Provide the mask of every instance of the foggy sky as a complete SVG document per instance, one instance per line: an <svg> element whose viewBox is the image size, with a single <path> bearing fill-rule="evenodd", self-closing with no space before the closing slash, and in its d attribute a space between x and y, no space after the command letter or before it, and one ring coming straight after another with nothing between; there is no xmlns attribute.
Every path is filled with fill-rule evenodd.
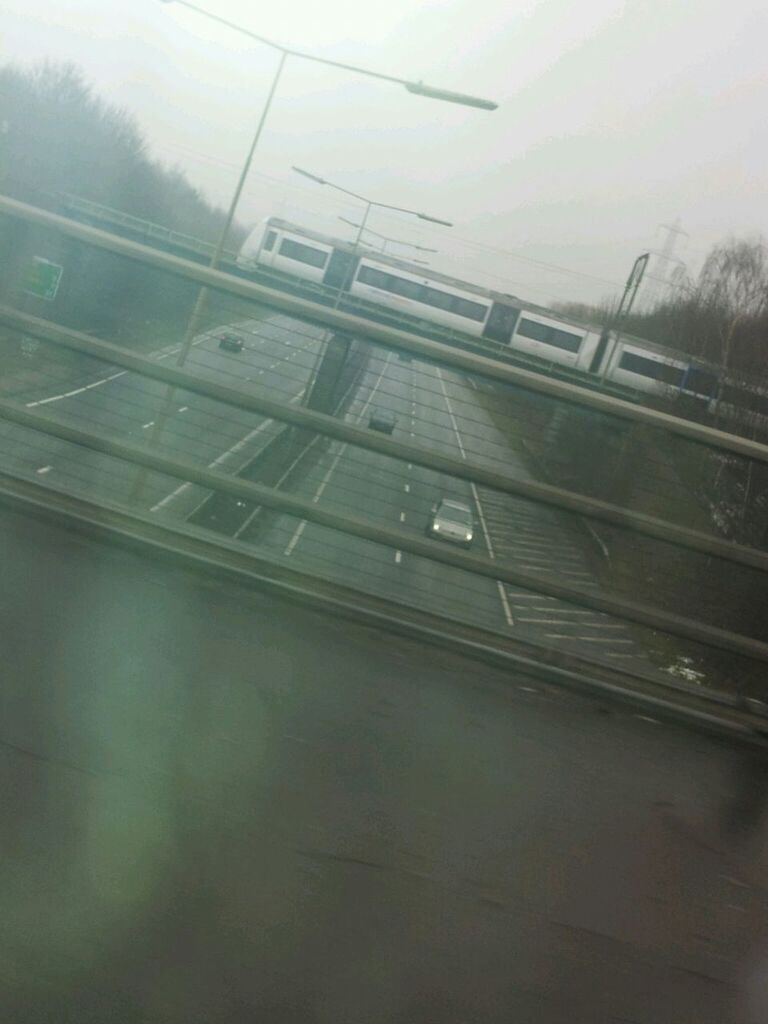
<svg viewBox="0 0 768 1024"><path fill-rule="evenodd" d="M730 235L768 234L765 41L768 37L768 9L753 0L526 0L389 0L385 3L301 0L261 4L246 0L198 0L199 5L277 41L326 57L496 100L500 108L492 114L410 95L401 87L290 58L256 154L238 217L248 225L273 212L349 238L352 232L337 217L359 218L360 206L291 173L293 163L369 197L454 221L453 229L429 228L411 218L374 210L369 223L374 230L441 250L431 262L440 269L543 303L556 299L600 300L620 287L638 253L664 244L659 225L679 220L684 231L676 251L695 272L711 243ZM224 206L230 197L276 66L277 54L176 5L150 0L4 0L0 37L2 60L28 63L45 57L75 61L103 98L135 114L157 159L180 166L209 199Z"/></svg>

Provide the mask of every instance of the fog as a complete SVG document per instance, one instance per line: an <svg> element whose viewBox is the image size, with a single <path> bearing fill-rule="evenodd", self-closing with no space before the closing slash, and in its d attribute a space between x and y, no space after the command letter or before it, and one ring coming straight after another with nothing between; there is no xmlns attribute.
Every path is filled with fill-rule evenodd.
<svg viewBox="0 0 768 1024"><path fill-rule="evenodd" d="M578 6L563 0L532 0L514 5L499 0L364 4L340 0L256 5L246 0L219 0L207 9L252 31L317 56L494 100L500 107L492 113L414 96L398 85L289 57L238 209L240 221L250 225L273 213L350 238L353 231L337 218L359 219L361 205L291 172L294 164L375 200L422 211L453 222L453 228L431 227L405 215L373 210L368 225L382 234L438 249L433 266L542 303L567 299L594 301L616 293L638 253L665 245L664 224L681 223L674 253L695 273L711 243L731 234L752 236L768 229L764 167L766 159L764 40L768 35L768 15L759 2L711 0L594 0ZM146 0L75 0L70 2L6 0L2 23L2 60L26 63L47 58L77 63L100 95L136 115L156 159L179 166L213 202L228 203L277 65L278 53L178 5Z"/></svg>

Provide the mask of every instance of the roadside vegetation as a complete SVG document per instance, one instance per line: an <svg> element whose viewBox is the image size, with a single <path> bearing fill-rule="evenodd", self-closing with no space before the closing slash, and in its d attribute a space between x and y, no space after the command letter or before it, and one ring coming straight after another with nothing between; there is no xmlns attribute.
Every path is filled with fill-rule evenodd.
<svg viewBox="0 0 768 1024"><path fill-rule="evenodd" d="M632 313L623 320L620 329L669 348L679 350L711 363L747 383L768 385L768 247L762 239L732 238L712 247L697 278L683 278L676 281L673 293L645 311ZM560 311L604 325L613 324L614 306L607 301L597 306L572 303L559 304Z"/></svg>
<svg viewBox="0 0 768 1024"><path fill-rule="evenodd" d="M0 190L8 196L61 213L61 196L68 193L209 242L216 240L224 224L225 212L211 205L177 167L166 166L152 157L138 123L129 113L100 99L74 65L47 62L30 67L8 64L0 67ZM0 284L0 301L21 302L25 311L141 349L158 347L178 339L198 290L193 283L0 217L0 249L6 256L6 271ZM33 256L41 256L65 267L56 300L48 302L24 294L18 278ZM6 338L0 349L8 357L18 353L19 340ZM240 244L246 231L233 224L230 241L233 248Z"/></svg>

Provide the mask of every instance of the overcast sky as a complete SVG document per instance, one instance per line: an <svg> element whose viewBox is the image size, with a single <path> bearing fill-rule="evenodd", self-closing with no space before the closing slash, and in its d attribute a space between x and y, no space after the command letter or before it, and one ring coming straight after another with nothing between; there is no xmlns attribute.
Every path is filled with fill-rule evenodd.
<svg viewBox="0 0 768 1024"><path fill-rule="evenodd" d="M768 7L763 0L440 0L322 0L285 0L263 4L248 0L199 0L199 5L265 36L321 56L497 101L500 108L491 114L411 95L402 88L293 58L289 59L256 154L238 218L249 225L272 212L350 237L338 216L358 217L359 206L290 172L295 164L376 200L417 209L454 222L453 229L428 228L405 216L373 211L369 225L385 234L440 249L432 265L542 303L556 299L599 300L621 285L638 253L664 245L662 225L679 221L687 235L679 235L676 253L696 269L709 246L727 235L768 234L766 50ZM27 63L46 57L78 63L101 95L135 114L157 159L180 165L211 200L227 204L277 64L277 54L180 6L150 0L4 0L0 21L3 60Z"/></svg>

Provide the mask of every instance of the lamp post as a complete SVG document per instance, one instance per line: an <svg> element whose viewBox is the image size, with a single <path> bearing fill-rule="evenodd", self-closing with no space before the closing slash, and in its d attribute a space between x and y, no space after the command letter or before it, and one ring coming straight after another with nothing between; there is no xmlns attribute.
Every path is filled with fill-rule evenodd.
<svg viewBox="0 0 768 1024"><path fill-rule="evenodd" d="M624 321L630 312L644 275L651 253L644 253L636 258L626 282L623 293L613 316L604 329L601 338L609 339L611 330L615 330L614 342L612 351L616 351L621 335L621 329ZM605 381L610 357L604 359L600 377L601 383ZM605 345L599 344L598 353Z"/></svg>
<svg viewBox="0 0 768 1024"><path fill-rule="evenodd" d="M410 93L442 101L485 110L495 110L498 105L492 101L451 91L434 88L420 81L416 82L384 74L354 65L331 60L303 51L287 47L260 35L185 0L159 0L165 4L175 3L275 50L280 55L268 94L227 212L226 218L208 265L213 270L219 265L246 179L286 61L289 56L317 63L403 86ZM187 358L207 301L208 288L203 286L199 291L185 331L176 361L178 366L183 366ZM149 445L155 445L161 436L170 411L175 389L169 386L163 405L149 439ZM143 488L146 471L141 471L131 492L131 499L137 501Z"/></svg>
<svg viewBox="0 0 768 1024"><path fill-rule="evenodd" d="M422 212L370 199L353 191L338 185L299 167L293 166L293 171L323 186L329 187L344 194L352 197L365 204L365 212L358 226L358 233L353 244L356 251L359 249L370 211L374 207L408 214L424 221L452 228L452 223L446 220L429 215ZM332 332L326 330L320 342L318 353L310 378L305 397L305 402L309 403L324 354L324 348ZM346 283L342 277L333 304L334 309L338 308Z"/></svg>
<svg viewBox="0 0 768 1024"><path fill-rule="evenodd" d="M289 56L302 59L403 86L410 93L445 102L491 111L499 106L495 102L477 97L430 86L420 81L415 82L346 63L332 60L304 51L287 47L247 29L185 0L159 0L165 4L175 3L242 34L277 51L280 56L266 101L227 212L225 222L208 265L214 269L218 266L235 214L254 154L260 138L285 62ZM177 360L178 365L183 365L188 355L194 335L207 299L207 290L204 286L200 291L188 324ZM426 221L432 218L422 216Z"/></svg>

